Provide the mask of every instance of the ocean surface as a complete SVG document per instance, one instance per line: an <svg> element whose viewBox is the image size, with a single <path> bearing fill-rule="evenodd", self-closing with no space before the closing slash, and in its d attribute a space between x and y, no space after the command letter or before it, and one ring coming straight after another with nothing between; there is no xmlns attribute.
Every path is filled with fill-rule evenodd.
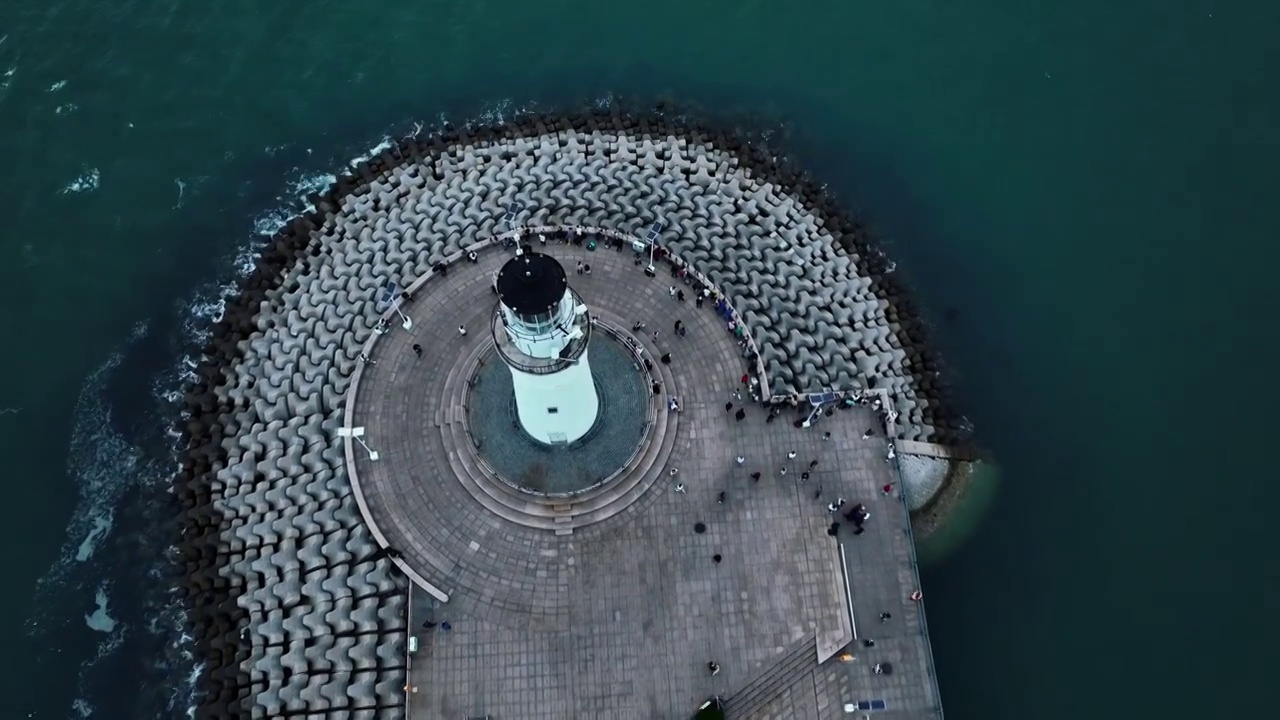
<svg viewBox="0 0 1280 720"><path fill-rule="evenodd" d="M1277 705L1277 622L1266 608L1280 584L1269 525L1280 498L1266 437L1274 435L1277 235L1280 5L1252 0L1135 0L1131 2L650 0L644 3L467 1L5 0L0 6L0 192L8 217L0 234L0 444L6 501L0 506L4 580L0 604L0 718L180 718L193 700L169 549L177 532L162 503L173 468L174 401L202 327L256 245L348 160L419 126L508 118L524 109L667 97L752 129L765 130L876 228L932 318L966 410L1000 468L965 511L971 531L925 551L924 592L947 716L953 720L1017 720L1266 717Z"/></svg>

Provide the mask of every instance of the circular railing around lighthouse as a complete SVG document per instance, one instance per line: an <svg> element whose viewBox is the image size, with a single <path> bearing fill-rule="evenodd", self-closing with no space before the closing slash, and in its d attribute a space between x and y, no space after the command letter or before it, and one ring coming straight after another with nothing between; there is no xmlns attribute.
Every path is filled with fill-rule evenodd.
<svg viewBox="0 0 1280 720"><path fill-rule="evenodd" d="M591 341L593 324L589 309L582 317L574 320L582 329L582 337L570 343L558 358L550 359L533 358L520 351L513 343L508 335L508 329L502 310L502 306L499 302L495 307L490 324L490 329L496 350L508 365L528 374L539 375L551 374L565 369L579 360ZM581 297L575 290L569 289L577 306L584 306Z"/></svg>

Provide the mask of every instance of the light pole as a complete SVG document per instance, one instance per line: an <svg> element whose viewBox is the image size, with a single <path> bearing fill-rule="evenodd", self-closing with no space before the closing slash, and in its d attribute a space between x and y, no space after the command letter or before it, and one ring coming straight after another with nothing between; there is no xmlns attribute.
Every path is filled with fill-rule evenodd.
<svg viewBox="0 0 1280 720"><path fill-rule="evenodd" d="M413 327L412 319L402 312L398 303L392 307L402 320L402 328L408 331Z"/></svg>
<svg viewBox="0 0 1280 720"><path fill-rule="evenodd" d="M665 221L661 220L656 220L651 226L647 234L647 239L649 246L649 263L646 272L650 277L656 276L656 270L654 263L656 245L660 234L665 227Z"/></svg>
<svg viewBox="0 0 1280 720"><path fill-rule="evenodd" d="M377 461L379 458L379 454L368 446L363 439L365 431L365 427L340 427L337 431L339 437L344 438L353 438L365 449L371 461Z"/></svg>

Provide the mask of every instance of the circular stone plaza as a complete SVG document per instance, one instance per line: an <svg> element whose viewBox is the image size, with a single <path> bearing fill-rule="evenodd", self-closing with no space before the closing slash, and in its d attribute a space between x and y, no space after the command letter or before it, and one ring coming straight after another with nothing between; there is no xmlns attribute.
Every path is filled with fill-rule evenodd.
<svg viewBox="0 0 1280 720"><path fill-rule="evenodd" d="M598 111L410 140L355 168L274 239L213 332L187 403L187 453L177 489L190 528L183 547L193 636L203 669L198 717L593 719L711 717L749 718L942 717L913 550L911 513L947 489L904 468L951 459L968 436L963 419L948 410L935 359L883 256L809 184L738 138L665 120Z"/></svg>

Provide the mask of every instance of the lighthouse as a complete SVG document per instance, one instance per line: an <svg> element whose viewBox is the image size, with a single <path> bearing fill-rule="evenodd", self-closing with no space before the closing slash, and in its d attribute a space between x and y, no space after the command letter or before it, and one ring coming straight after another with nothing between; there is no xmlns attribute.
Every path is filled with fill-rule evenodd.
<svg viewBox="0 0 1280 720"><path fill-rule="evenodd" d="M554 258L525 246L499 270L493 284L500 299L490 325L498 353L511 372L518 420L524 431L536 441L550 445L561 445L574 442L588 433L596 422L600 404L589 364L588 351L592 325L587 307L569 286L564 268Z"/></svg>

